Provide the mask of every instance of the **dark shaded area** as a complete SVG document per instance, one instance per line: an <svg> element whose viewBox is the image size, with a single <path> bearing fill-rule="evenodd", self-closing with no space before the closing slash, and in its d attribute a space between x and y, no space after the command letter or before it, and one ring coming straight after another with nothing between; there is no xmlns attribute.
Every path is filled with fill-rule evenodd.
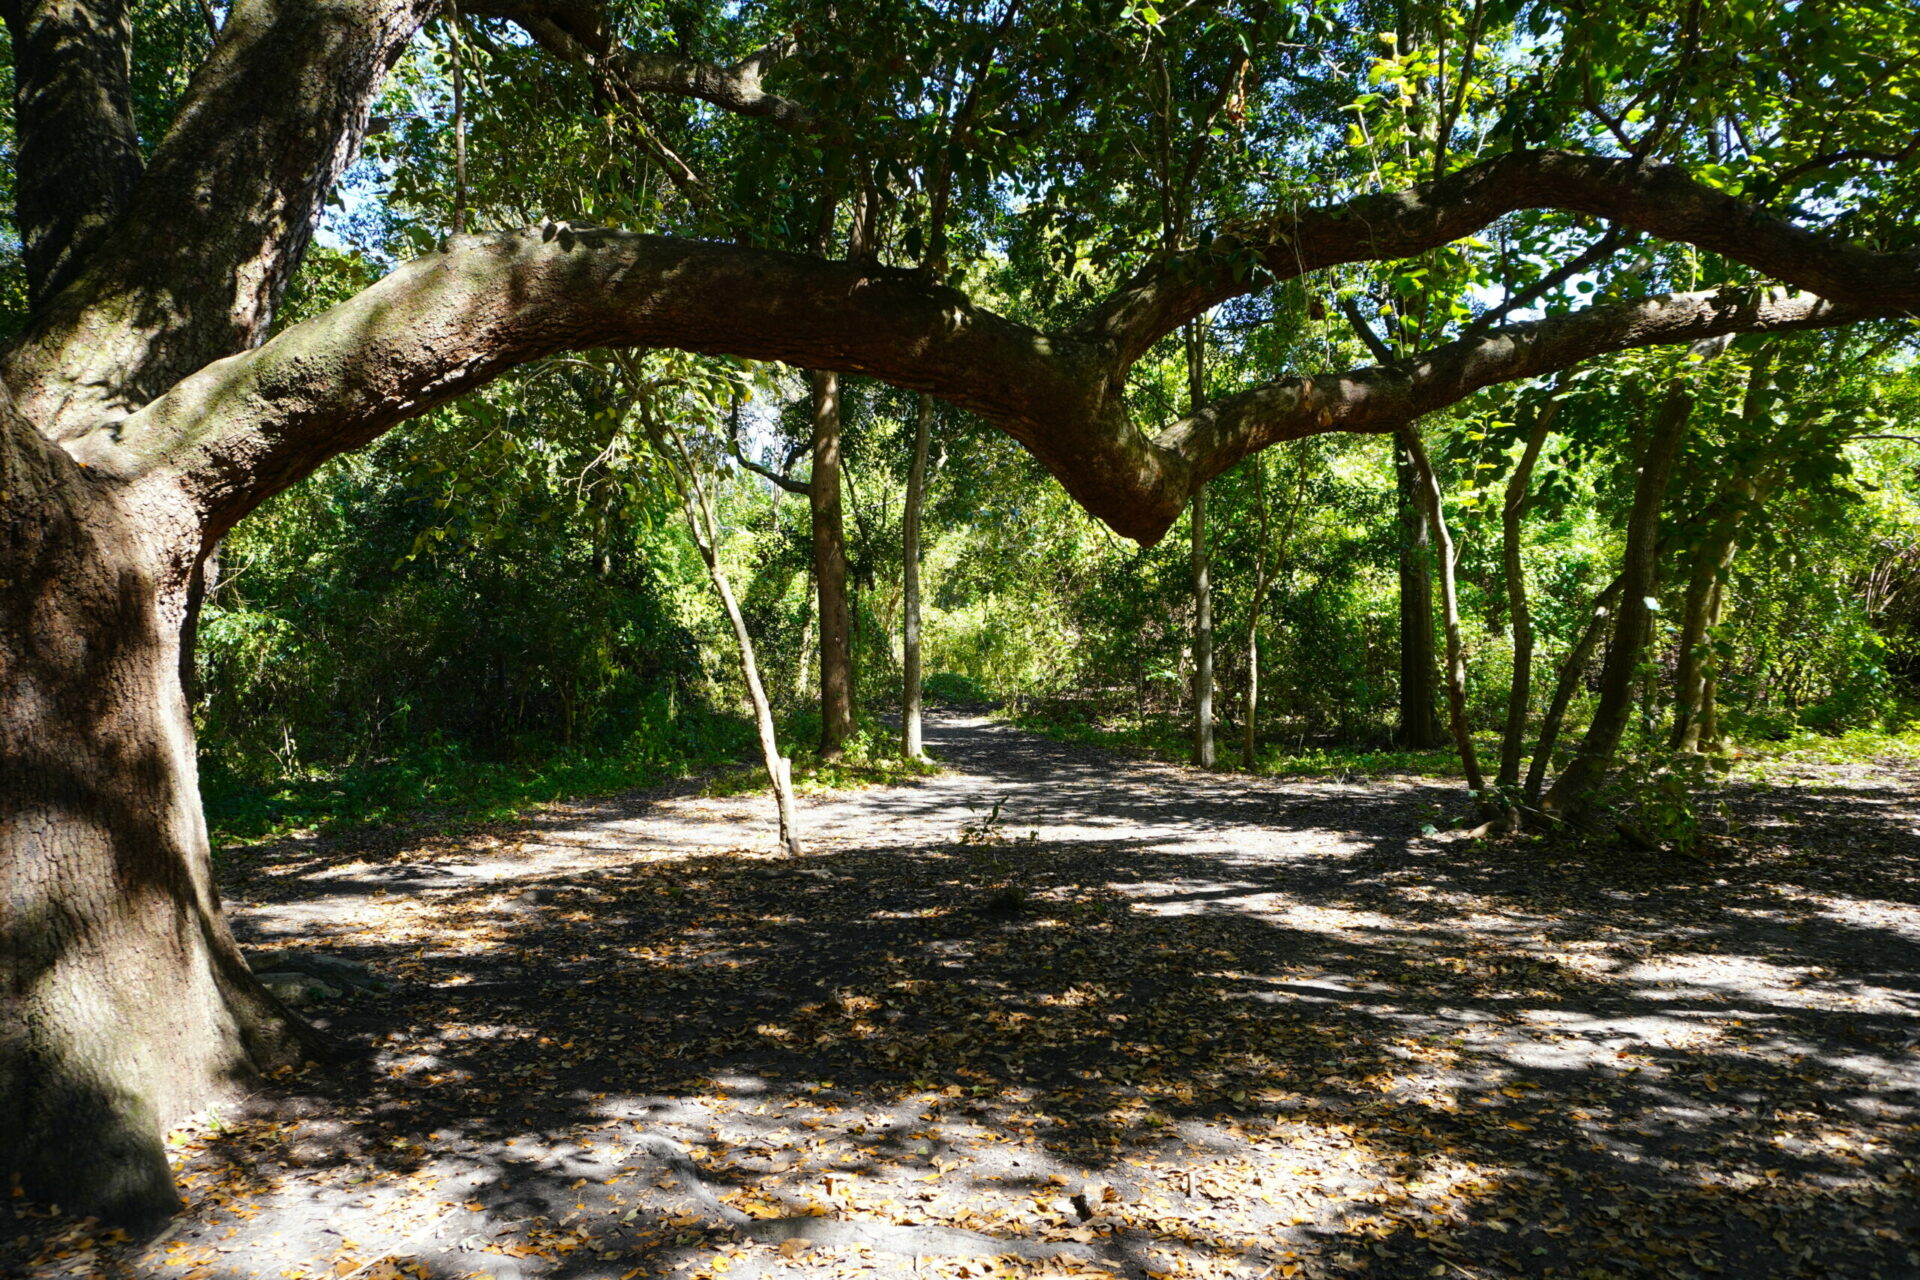
<svg viewBox="0 0 1920 1280"><path fill-rule="evenodd" d="M932 745L961 774L1013 787L998 822L981 809L940 844L905 843L954 804L951 782L855 796L895 842L843 825L846 846L797 861L688 848L568 873L480 883L459 850L262 849L229 877L234 896L359 911L433 900L434 943L396 923L391 943L351 949L403 988L330 1014L331 1029L369 1049L359 1073L287 1082L205 1146L194 1220L314 1181L316 1201L406 1207L409 1174L433 1174L408 1251L431 1274L646 1275L691 1258L693 1276L736 1247L631 1141L636 1128L687 1142L715 1190L752 1213L806 1212L968 1226L1016 1239L1085 1244L1110 1272L1131 1276L1222 1262L1250 1275L1901 1276L1920 1274L1919 1158L1920 848L1911 775L1892 768L1827 771L1828 787L1755 786L1734 795L1738 827L1707 863L1548 847L1437 842L1419 834L1442 790L1400 785L1330 789L1162 770L1002 731L944 727ZM731 1259L729 1274L799 1274L819 1261L758 1247ZM546 827L574 832L648 804L629 796ZM1317 852L1259 846L1255 834L1323 831ZM1239 833L1244 850L1200 855L1152 832L1202 840ZM1111 838L1054 838L1076 828L1114 827Z"/></svg>

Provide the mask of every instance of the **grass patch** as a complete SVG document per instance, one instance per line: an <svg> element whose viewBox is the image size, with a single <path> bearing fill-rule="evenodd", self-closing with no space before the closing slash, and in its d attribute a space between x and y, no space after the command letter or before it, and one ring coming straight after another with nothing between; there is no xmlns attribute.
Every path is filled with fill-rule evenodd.
<svg viewBox="0 0 1920 1280"><path fill-rule="evenodd" d="M635 739L622 749L597 752L561 751L508 761L471 760L457 743L427 742L403 756L332 768L309 768L296 773L264 776L241 774L214 757L202 759L202 797L215 850L298 834L320 834L357 827L394 824L455 828L518 817L550 803L626 791L736 762L754 744L750 726L743 719L706 715L685 717L664 733Z"/></svg>
<svg viewBox="0 0 1920 1280"><path fill-rule="evenodd" d="M1899 728L1856 727L1836 735L1800 728L1784 740L1748 746L1741 743L1741 755L1758 759L1776 759L1835 765L1876 763L1891 760L1907 763L1920 761L1920 720L1908 722Z"/></svg>
<svg viewBox="0 0 1920 1280"><path fill-rule="evenodd" d="M1141 717L1131 712L1101 713L1084 702L1060 701L1029 703L1007 713L1008 720L1016 726L1059 741L1096 746L1185 763L1191 756L1190 728L1184 720L1163 716ZM1460 777L1463 771L1452 745L1425 750L1407 750L1363 744L1289 744L1269 741L1259 745L1254 772L1267 777L1341 777L1353 775L1408 774L1421 776ZM1241 741L1236 731L1223 727L1215 739L1220 768L1238 770ZM1491 734L1475 737L1483 761L1498 759L1499 743Z"/></svg>
<svg viewBox="0 0 1920 1280"><path fill-rule="evenodd" d="M796 794L809 795L896 785L941 772L934 762L913 760L900 753L897 730L866 720L849 739L841 758L823 762L814 748L793 749L788 743L817 738L818 720L814 714L797 717L780 739L791 760ZM765 768L757 763L722 769L703 788L702 794L713 798L767 791Z"/></svg>

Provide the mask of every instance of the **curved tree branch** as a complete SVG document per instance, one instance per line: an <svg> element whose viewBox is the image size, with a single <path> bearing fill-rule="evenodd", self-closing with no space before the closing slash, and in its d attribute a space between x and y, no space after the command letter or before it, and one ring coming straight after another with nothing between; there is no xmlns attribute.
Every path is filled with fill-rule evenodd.
<svg viewBox="0 0 1920 1280"><path fill-rule="evenodd" d="M794 479L783 471L778 471L754 461L746 454L740 437L737 407L730 422L729 443L732 456L741 466L769 481L784 491L798 495L804 495L810 493L810 485ZM786 465L790 466L800 451L797 447L789 457Z"/></svg>
<svg viewBox="0 0 1920 1280"><path fill-rule="evenodd" d="M1885 314L1920 311L1920 252L1878 253L1819 235L1696 181L1679 168L1558 152L1512 152L1398 192L1360 196L1337 204L1277 213L1261 225L1224 233L1207 246L1168 257L1135 277L1099 306L1077 330L1084 338L1109 340L1130 361L1189 319L1234 296L1333 265L1410 257L1472 234L1502 216L1525 209L1553 209L1599 217L1671 241L1685 242L1732 259L1802 290Z"/></svg>
<svg viewBox="0 0 1920 1280"><path fill-rule="evenodd" d="M1044 334L991 313L917 273L799 255L551 225L545 228L457 238L446 252L411 263L359 296L250 353L213 364L110 432L72 442L73 455L109 474L171 473L179 478L215 533L323 461L513 366L566 348L653 346L788 362L802 367L862 374L940 396L981 416L1025 445L1085 508L1122 534L1150 543L1163 535L1201 483L1269 444L1330 431L1387 432L1495 383L1544 374L1607 352L1740 332L1835 325L1873 314L1805 295L1726 289L1610 303L1461 340L1387 365L1278 382L1218 400L1152 436L1133 423L1122 400L1125 369L1110 349L1069 334Z"/></svg>
<svg viewBox="0 0 1920 1280"><path fill-rule="evenodd" d="M1169 427L1153 441L1158 448L1183 455L1197 484L1268 445L1328 432L1382 433L1391 431L1489 386L1559 371L1596 356L1639 347L1688 343L1721 335L1829 327L1872 317L1871 313L1806 294L1728 288L1615 302L1475 335L1391 363L1338 374L1288 378L1214 402L1192 417Z"/></svg>

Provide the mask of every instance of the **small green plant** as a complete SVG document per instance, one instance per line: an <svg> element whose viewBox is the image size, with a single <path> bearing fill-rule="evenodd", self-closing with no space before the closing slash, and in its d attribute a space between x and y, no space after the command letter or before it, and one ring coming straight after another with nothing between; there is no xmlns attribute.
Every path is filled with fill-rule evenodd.
<svg viewBox="0 0 1920 1280"><path fill-rule="evenodd" d="M1699 852L1702 839L1716 823L1724 829L1730 819L1727 803L1712 795L1714 758L1705 755L1650 750L1626 754L1625 762L1608 783L1599 800L1613 818L1620 834L1633 844L1692 856Z"/></svg>

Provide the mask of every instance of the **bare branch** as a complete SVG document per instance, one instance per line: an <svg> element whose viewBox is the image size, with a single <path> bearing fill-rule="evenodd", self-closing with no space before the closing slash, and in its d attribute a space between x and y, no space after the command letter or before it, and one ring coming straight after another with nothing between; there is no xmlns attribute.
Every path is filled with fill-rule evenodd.
<svg viewBox="0 0 1920 1280"><path fill-rule="evenodd" d="M730 422L729 442L732 455L739 464L785 491L799 495L810 493L810 485L794 479L789 475L753 461L745 452L740 437L737 409ZM788 467L791 463L795 454L789 456Z"/></svg>
<svg viewBox="0 0 1920 1280"><path fill-rule="evenodd" d="M1339 305L1350 326L1377 361L1384 365L1392 363L1394 358L1391 350L1364 315L1356 298L1341 298Z"/></svg>
<svg viewBox="0 0 1920 1280"><path fill-rule="evenodd" d="M1584 273L1595 269L1617 250L1631 243L1635 237L1618 227L1612 227L1588 249L1528 286L1511 293L1499 304L1476 318L1462 330L1462 336L1487 332L1515 310L1530 305L1539 298Z"/></svg>

